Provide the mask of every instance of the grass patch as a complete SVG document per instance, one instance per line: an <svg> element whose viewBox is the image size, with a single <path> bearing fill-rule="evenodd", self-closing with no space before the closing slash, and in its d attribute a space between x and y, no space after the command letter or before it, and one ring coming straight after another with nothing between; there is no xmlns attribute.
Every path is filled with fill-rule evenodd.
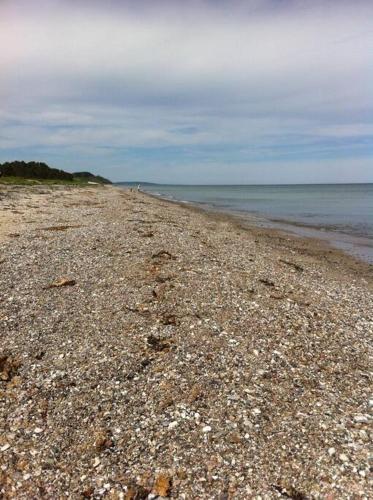
<svg viewBox="0 0 373 500"><path fill-rule="evenodd" d="M7 185L65 185L88 186L93 186L92 184L88 184L87 181L76 177L73 181L68 180L54 179L29 179L21 177L9 176L0 177L0 184Z"/></svg>

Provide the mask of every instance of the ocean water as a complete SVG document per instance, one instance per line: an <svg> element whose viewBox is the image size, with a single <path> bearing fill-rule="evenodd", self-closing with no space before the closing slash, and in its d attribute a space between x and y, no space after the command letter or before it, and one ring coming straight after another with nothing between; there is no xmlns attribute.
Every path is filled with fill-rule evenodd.
<svg viewBox="0 0 373 500"><path fill-rule="evenodd" d="M191 186L183 185L142 185L141 190L170 199L198 204L207 208L242 214L255 219L259 225L279 227L299 235L319 237L328 240L336 246L344 249L368 261L373 263L373 184L323 184L321 185L212 185Z"/></svg>

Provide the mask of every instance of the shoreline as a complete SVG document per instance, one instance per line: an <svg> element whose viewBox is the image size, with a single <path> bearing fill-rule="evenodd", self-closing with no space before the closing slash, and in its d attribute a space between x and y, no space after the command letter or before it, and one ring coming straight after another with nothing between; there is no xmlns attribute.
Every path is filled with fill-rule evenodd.
<svg viewBox="0 0 373 500"><path fill-rule="evenodd" d="M247 223L250 227L254 226L259 228L276 230L295 237L310 240L316 240L325 242L330 247L342 251L352 257L369 265L373 265L373 239L360 235L356 235L338 230L334 231L321 225L313 225L286 219L278 219L255 212L239 211L205 203L180 200L170 198L160 194L156 194L142 189L142 193L167 201L178 203L182 206L186 206L190 205L199 208L207 213L219 213L241 219ZM123 189L127 188L123 185Z"/></svg>
<svg viewBox="0 0 373 500"><path fill-rule="evenodd" d="M368 498L373 495L369 478L370 339L373 333L372 278L370 267L324 244L295 238L275 230L250 227L240 219L110 186L95 188L18 188L0 191L0 369L0 493L5 499L58 498L66 494L71 498L227 498L231 499L282 498Z"/></svg>
<svg viewBox="0 0 373 500"><path fill-rule="evenodd" d="M296 251L319 259L333 265L338 264L369 279L373 283L373 267L371 263L341 248L334 246L326 238L325 240L316 236L304 236L290 231L283 228L262 226L248 213L244 215L239 213L221 210L210 207L204 207L197 203L180 201L166 198L145 191L141 191L145 196L181 207L196 213L200 213L217 221L231 222L240 229L244 229L259 237L263 238L274 245L282 245L285 249L294 247Z"/></svg>
<svg viewBox="0 0 373 500"><path fill-rule="evenodd" d="M352 270L373 279L373 267L371 262L353 252L349 252L346 248L333 245L329 238L322 238L321 231L317 230L317 234L303 234L292 231L292 226L297 226L296 222L286 227L286 221L280 222L274 221L253 215L247 212L242 213L226 210L220 208L187 201L172 199L141 190L140 193L151 198L175 205L212 217L216 220L230 221L239 227L253 232L259 236L287 246L294 244L298 251L319 257L334 264L338 261L343 265ZM6 192L31 192L36 203L43 203L43 195L50 190L61 191L61 192L82 189L117 189L126 191L130 187L121 185L99 186L60 185L45 185L32 186L22 185L0 185L0 203L1 201L1 191ZM0 237L8 232L17 234L17 228L20 221L16 214L17 210L9 210L12 216L3 212L0 216ZM307 227L299 224L300 229L308 229ZM26 204L26 209L31 206Z"/></svg>

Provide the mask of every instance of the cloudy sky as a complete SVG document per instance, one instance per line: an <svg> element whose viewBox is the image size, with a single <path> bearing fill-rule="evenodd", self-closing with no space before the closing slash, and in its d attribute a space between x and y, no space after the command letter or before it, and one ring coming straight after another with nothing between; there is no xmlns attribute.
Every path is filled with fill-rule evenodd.
<svg viewBox="0 0 373 500"><path fill-rule="evenodd" d="M278 183L319 182L373 182L373 1L369 0L168 0L99 0L0 0L0 161L19 159L44 161L51 165L71 171L88 169L116 180L137 180L176 183Z"/></svg>

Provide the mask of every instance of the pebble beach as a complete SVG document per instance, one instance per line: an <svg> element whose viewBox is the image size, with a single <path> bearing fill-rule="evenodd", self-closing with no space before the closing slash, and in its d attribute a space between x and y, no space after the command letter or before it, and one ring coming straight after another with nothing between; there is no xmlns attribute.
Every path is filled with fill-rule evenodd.
<svg viewBox="0 0 373 500"><path fill-rule="evenodd" d="M372 267L318 241L302 239L273 230L258 228L236 217L208 212L112 186L83 187L1 186L0 197L0 499L104 498L133 500L163 498L198 499L367 499L373 496L368 461L372 404L370 359L373 328Z"/></svg>

